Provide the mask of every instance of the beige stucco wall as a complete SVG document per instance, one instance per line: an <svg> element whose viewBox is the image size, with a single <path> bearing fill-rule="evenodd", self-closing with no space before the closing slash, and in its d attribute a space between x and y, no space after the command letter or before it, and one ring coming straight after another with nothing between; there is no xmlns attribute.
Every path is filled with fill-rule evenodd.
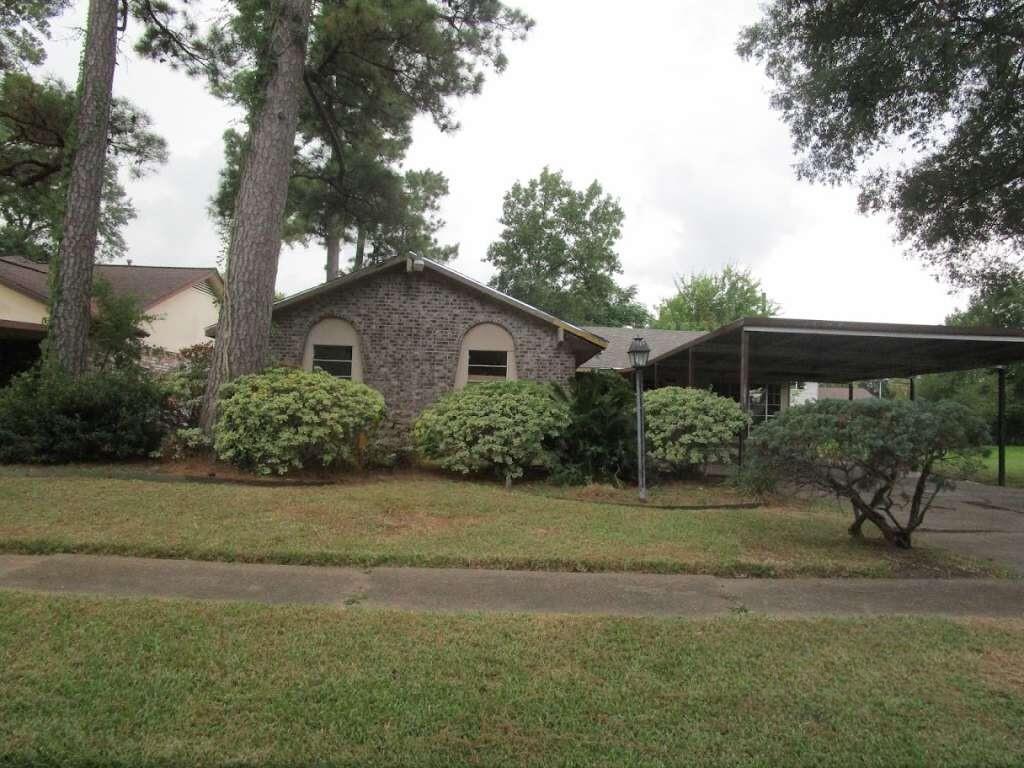
<svg viewBox="0 0 1024 768"><path fill-rule="evenodd" d="M175 352L186 347L209 341L205 334L205 328L218 321L218 308L212 295L193 287L176 294L146 310L148 314L158 317L147 329L150 335L146 342L151 345Z"/></svg>
<svg viewBox="0 0 1024 768"><path fill-rule="evenodd" d="M42 324L47 314L47 309L44 303L18 292L4 285L0 285L0 319L28 323Z"/></svg>
<svg viewBox="0 0 1024 768"><path fill-rule="evenodd" d="M466 386L468 379L469 350L504 351L508 353L507 380L516 380L515 353L514 342L511 334L504 328L494 323L482 323L473 327L464 335L460 348L458 366L456 370L455 389L461 389Z"/></svg>
<svg viewBox="0 0 1024 768"><path fill-rule="evenodd" d="M357 333L351 324L338 318L327 318L316 324L311 330L307 338L303 358L303 369L307 371L312 370L313 348L315 344L348 346L352 346L352 381L363 382L362 352Z"/></svg>

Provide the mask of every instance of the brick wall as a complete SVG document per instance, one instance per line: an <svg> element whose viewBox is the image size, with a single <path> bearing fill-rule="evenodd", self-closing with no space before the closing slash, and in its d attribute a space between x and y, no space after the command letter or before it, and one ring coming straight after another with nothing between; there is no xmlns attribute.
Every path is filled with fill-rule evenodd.
<svg viewBox="0 0 1024 768"><path fill-rule="evenodd" d="M359 335L363 359L364 383L380 391L386 399L388 413L399 433L407 430L415 415L453 387L462 336L472 327L485 321L503 326L514 338L517 378L565 383L573 377L577 364L568 343L558 343L557 328L430 271L408 273L402 269L390 270L280 310L274 314L271 348L278 363L301 366L307 335L316 323L332 316L349 322Z"/></svg>

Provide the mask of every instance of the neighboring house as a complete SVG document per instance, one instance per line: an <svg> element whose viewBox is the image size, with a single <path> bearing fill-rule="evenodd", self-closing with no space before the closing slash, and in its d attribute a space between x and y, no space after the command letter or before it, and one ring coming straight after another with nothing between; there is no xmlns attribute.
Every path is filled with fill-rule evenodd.
<svg viewBox="0 0 1024 768"><path fill-rule="evenodd" d="M154 320L143 329L148 333L147 344L171 353L206 340L204 329L218 319L217 298L223 293L223 283L216 268L206 268L97 264L94 269L95 277L107 281L116 293L135 297L146 314L154 316ZM48 266L18 257L2 256L0 262L0 381L9 371L23 368L38 356L38 344L45 334L49 288Z"/></svg>
<svg viewBox="0 0 1024 768"><path fill-rule="evenodd" d="M430 260L399 257L337 278L274 303L271 348L276 363L310 369L317 367L340 377L363 382L384 394L390 420L403 432L417 414L447 392L475 382L523 379L567 383L579 367L607 347L603 337L563 321Z"/></svg>
<svg viewBox="0 0 1024 768"><path fill-rule="evenodd" d="M849 400L849 385L830 384L815 382L803 382L793 387L791 395L791 405L797 405L815 402L819 400ZM862 386L854 386L853 400L875 399L875 395Z"/></svg>

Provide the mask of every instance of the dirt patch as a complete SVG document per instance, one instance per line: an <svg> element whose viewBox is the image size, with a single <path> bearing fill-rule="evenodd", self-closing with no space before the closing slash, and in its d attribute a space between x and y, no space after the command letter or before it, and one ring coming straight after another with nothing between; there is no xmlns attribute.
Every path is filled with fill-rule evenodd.
<svg viewBox="0 0 1024 768"><path fill-rule="evenodd" d="M1019 696L1024 696L1024 650L987 649L982 655L981 664L982 675L988 685L997 690Z"/></svg>

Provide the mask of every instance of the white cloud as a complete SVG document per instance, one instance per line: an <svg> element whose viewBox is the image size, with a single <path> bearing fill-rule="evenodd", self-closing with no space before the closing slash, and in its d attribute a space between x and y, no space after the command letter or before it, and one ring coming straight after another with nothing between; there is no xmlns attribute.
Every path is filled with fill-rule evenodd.
<svg viewBox="0 0 1024 768"><path fill-rule="evenodd" d="M956 302L919 264L905 260L885 221L858 216L852 190L814 187L795 180L789 134L768 105L769 83L755 65L741 61L733 50L740 27L757 18L757 0L648 0L640 8L606 0L526 0L518 4L538 21L527 42L510 46L508 72L488 80L482 95L457 104L461 131L442 135L426 120L417 121L408 166L440 169L449 177L451 192L444 205L447 241L462 243L458 269L483 280L491 274L483 255L498 232L502 196L514 181L531 177L545 165L560 169L579 186L596 179L623 204L627 216L620 246L626 283L637 283L642 300L653 305L671 293L674 276L735 263L751 266L789 317L939 322ZM210 264L219 252L219 239L205 211L222 159L221 134L237 115L207 94L202 85L162 66L133 58L126 42L116 76L115 90L148 110L171 147L171 162L154 177L128 185L140 215L126 233L133 259L140 263ZM277 287L288 293L322 280L323 253L317 248L283 250ZM80 46L73 15L58 26L47 67L74 83Z"/></svg>

